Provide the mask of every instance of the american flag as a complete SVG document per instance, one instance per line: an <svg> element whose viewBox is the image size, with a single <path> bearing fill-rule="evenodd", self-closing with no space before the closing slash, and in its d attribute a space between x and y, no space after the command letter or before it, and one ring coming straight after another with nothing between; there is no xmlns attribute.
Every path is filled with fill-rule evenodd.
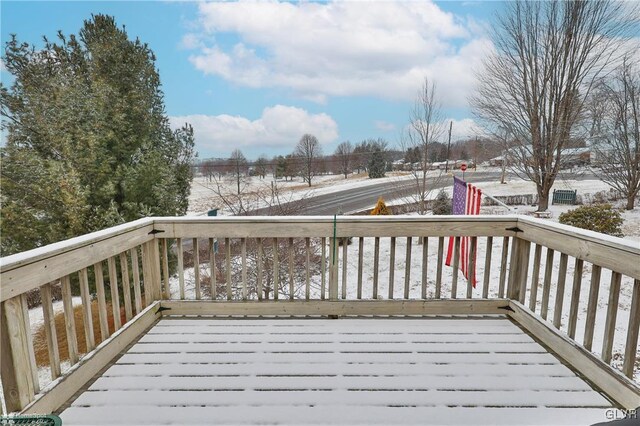
<svg viewBox="0 0 640 426"><path fill-rule="evenodd" d="M480 210L482 190L454 176L454 182L452 212L455 215L478 215ZM469 264L469 256L471 245L469 237L462 237L460 243L459 266L465 277L469 280L468 268ZM445 265L450 266L453 257L454 243L454 237L450 237ZM474 262L474 275L472 278L472 284L475 289L476 283L475 269L476 256L474 255L473 264ZM477 252L474 246L474 254Z"/></svg>

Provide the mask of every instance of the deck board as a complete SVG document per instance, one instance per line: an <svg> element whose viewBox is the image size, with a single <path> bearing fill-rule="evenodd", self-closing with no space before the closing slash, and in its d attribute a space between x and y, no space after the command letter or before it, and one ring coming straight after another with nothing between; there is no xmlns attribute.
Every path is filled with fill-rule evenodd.
<svg viewBox="0 0 640 426"><path fill-rule="evenodd" d="M162 319L61 414L64 424L406 424L589 424L606 420L605 411L612 404L510 321L502 318L482 319L393 319Z"/></svg>

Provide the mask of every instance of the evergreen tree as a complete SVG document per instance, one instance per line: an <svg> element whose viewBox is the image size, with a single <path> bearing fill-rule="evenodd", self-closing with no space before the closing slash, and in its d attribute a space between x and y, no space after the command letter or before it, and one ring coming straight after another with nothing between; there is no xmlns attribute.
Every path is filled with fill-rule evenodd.
<svg viewBox="0 0 640 426"><path fill-rule="evenodd" d="M370 157L368 165L368 170L369 178L380 178L385 177L386 167L386 157L384 151L378 147L374 147Z"/></svg>
<svg viewBox="0 0 640 426"><path fill-rule="evenodd" d="M86 21L77 36L58 34L56 43L45 39L42 48L19 42L15 35L6 43L3 62L15 78L10 88L0 87L1 110L7 135L7 144L2 150L2 255L24 250L148 215L181 215L186 212L192 172L190 165L194 156L194 131L188 124L176 131L170 130L154 54L148 46L138 40L130 41L124 28L118 28L113 17L97 15Z"/></svg>

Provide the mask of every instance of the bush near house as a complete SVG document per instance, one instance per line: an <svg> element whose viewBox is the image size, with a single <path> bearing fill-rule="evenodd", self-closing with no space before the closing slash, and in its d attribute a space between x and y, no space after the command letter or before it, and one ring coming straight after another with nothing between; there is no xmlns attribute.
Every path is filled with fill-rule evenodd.
<svg viewBox="0 0 640 426"><path fill-rule="evenodd" d="M594 204L580 207L561 214L559 217L559 222L565 224L614 236L622 237L621 225L623 224L623 220L618 210L614 209L610 204Z"/></svg>

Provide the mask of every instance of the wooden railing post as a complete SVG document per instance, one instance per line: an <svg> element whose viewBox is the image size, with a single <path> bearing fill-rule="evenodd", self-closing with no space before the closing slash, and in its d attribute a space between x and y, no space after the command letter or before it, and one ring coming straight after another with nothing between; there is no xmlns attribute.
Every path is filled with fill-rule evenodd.
<svg viewBox="0 0 640 426"><path fill-rule="evenodd" d="M513 300L518 300L519 290L519 286L518 279L520 275L520 264L519 257L521 242L520 238L514 237L511 252L509 263L509 273L507 283L506 297Z"/></svg>
<svg viewBox="0 0 640 426"><path fill-rule="evenodd" d="M161 268L159 250L157 240L154 239L145 243L143 246L143 269L145 296L145 303L147 306L156 300L162 299L160 272Z"/></svg>
<svg viewBox="0 0 640 426"><path fill-rule="evenodd" d="M528 241L515 237L513 240L513 245L511 253L508 283L507 290L507 297L513 300L517 300L521 303L524 302L526 291L527 276L529 264L530 247L531 243Z"/></svg>
<svg viewBox="0 0 640 426"><path fill-rule="evenodd" d="M0 322L0 341L2 348L2 355L0 359L0 365L4 397L8 413L19 411L34 399L34 395L40 390L37 381L35 361L33 354L33 347L28 348L31 341L28 320L25 316L26 308L26 299L23 294L7 300L1 303Z"/></svg>

